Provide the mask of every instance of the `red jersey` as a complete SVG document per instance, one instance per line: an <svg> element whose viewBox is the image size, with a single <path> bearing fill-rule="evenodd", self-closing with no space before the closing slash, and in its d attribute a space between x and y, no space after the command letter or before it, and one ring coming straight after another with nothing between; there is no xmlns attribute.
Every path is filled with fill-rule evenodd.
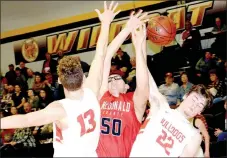
<svg viewBox="0 0 227 158"><path fill-rule="evenodd" d="M108 92L106 92L102 97L100 101L101 111L101 131L100 138L97 150L97 153L99 157L129 157L131 150L133 144L139 131L141 124L137 119L135 112L133 100L133 92L122 94L121 93L119 97L115 97L113 96Z"/></svg>

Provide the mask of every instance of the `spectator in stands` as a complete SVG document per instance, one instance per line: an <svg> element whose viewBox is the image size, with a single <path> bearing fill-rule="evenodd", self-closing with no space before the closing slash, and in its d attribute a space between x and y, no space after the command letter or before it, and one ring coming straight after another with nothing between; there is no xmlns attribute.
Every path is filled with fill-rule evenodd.
<svg viewBox="0 0 227 158"><path fill-rule="evenodd" d="M201 48L201 36L199 30L198 30L194 28L193 27L189 19L185 23L185 31L182 32L179 42L180 45L183 49L184 54L188 57L190 61L194 63L194 60L193 60L196 55Z"/></svg>
<svg viewBox="0 0 227 158"><path fill-rule="evenodd" d="M120 47L116 54L113 58L112 61L113 61L117 64L119 69L124 72L126 73L125 75L127 76L127 69L128 71L131 67L130 61L130 57L125 51L124 53Z"/></svg>
<svg viewBox="0 0 227 158"><path fill-rule="evenodd" d="M111 63L110 75L113 74L117 74L121 76L122 78L125 74L125 73L118 69L118 67L117 62L116 64L113 60Z"/></svg>
<svg viewBox="0 0 227 158"><path fill-rule="evenodd" d="M45 89L48 94L51 94L51 97L56 100L57 100L58 96L58 86L59 88L58 84L59 86L58 82L53 79L53 75L50 73L46 73L45 75L45 79L44 83L45 85Z"/></svg>
<svg viewBox="0 0 227 158"><path fill-rule="evenodd" d="M214 33L218 33L223 32L227 30L227 28L225 24L221 22L221 20L218 16L215 20L215 25L212 31Z"/></svg>
<svg viewBox="0 0 227 158"><path fill-rule="evenodd" d="M213 96L214 98L213 102L214 104L219 102L223 100L223 98L225 95L225 86L224 86L222 81L219 80L217 73L215 69L213 69L209 71L210 79L211 82L210 83L207 87Z"/></svg>
<svg viewBox="0 0 227 158"><path fill-rule="evenodd" d="M23 113L23 106L26 101L26 95L21 91L21 87L19 85L15 85L15 93L13 93L12 98L14 107L15 105L16 107L17 108L19 113Z"/></svg>
<svg viewBox="0 0 227 158"><path fill-rule="evenodd" d="M136 87L136 58L134 57L133 56L130 60L131 65L131 69L128 70L128 72L129 72L127 77L126 79L129 86L130 87L128 91L135 91Z"/></svg>
<svg viewBox="0 0 227 158"><path fill-rule="evenodd" d="M57 66L59 62L64 56L64 54L63 50L59 50L57 54L58 54L57 62Z"/></svg>
<svg viewBox="0 0 227 158"><path fill-rule="evenodd" d="M52 102L52 98L48 96L48 95L44 89L42 89L41 91L40 89L39 98L39 106L41 109L45 108L48 104Z"/></svg>
<svg viewBox="0 0 227 158"><path fill-rule="evenodd" d="M45 88L45 84L42 80L42 78L40 74L36 74L35 76L35 80L33 84L32 88L36 94L40 94L39 93L40 90Z"/></svg>
<svg viewBox="0 0 227 158"><path fill-rule="evenodd" d="M47 73L51 73L55 75L57 71L57 61L51 58L53 57L47 52L45 55L46 58L43 64L42 73L45 73L43 74Z"/></svg>
<svg viewBox="0 0 227 158"><path fill-rule="evenodd" d="M85 74L85 72L89 72L90 66L90 65L85 62L81 60L79 56L76 56L77 60L79 60L83 71Z"/></svg>
<svg viewBox="0 0 227 158"><path fill-rule="evenodd" d="M216 137L218 137L217 141L219 142L220 141L226 141L227 139L227 125L225 125L225 130L224 131L218 128L214 130L216 131L214 133ZM224 108L227 110L227 104L227 100L225 100ZM225 124L227 121L227 111L226 110L225 120Z"/></svg>
<svg viewBox="0 0 227 158"><path fill-rule="evenodd" d="M195 68L197 72L197 77L199 77L199 81L200 83L205 84L207 83L208 73L211 69L215 69L216 68L216 64L214 60L213 61L211 52L207 51L205 54L205 57L200 58L195 67Z"/></svg>
<svg viewBox="0 0 227 158"><path fill-rule="evenodd" d="M26 82L28 78L27 69L29 68L26 67L24 62L22 60L19 65L21 74L24 75L25 79L26 77Z"/></svg>
<svg viewBox="0 0 227 158"><path fill-rule="evenodd" d="M33 89L29 89L28 91L28 95L27 102L30 103L31 107L35 109L38 109L39 105L39 97L35 95Z"/></svg>
<svg viewBox="0 0 227 158"><path fill-rule="evenodd" d="M27 70L27 74L28 78L27 81L28 89L31 89L33 85L35 80L35 76L33 72L29 67Z"/></svg>
<svg viewBox="0 0 227 158"><path fill-rule="evenodd" d="M15 85L16 73L14 70L14 66L15 65L11 64L7 67L9 67L9 71L7 72L5 76L7 80L7 83L11 85Z"/></svg>
<svg viewBox="0 0 227 158"><path fill-rule="evenodd" d="M17 115L18 113L18 111L16 107L14 106L13 105L10 109L11 116L12 115Z"/></svg>
<svg viewBox="0 0 227 158"><path fill-rule="evenodd" d="M166 83L161 85L159 88L160 93L164 95L166 98L171 108L176 108L177 101L178 95L178 88L179 88L178 84L177 84L173 82L174 80L172 73L168 72L169 73L166 73L165 77L165 81Z"/></svg>
<svg viewBox="0 0 227 158"><path fill-rule="evenodd" d="M15 70L16 74L16 79L15 84L20 85L20 86L22 89L22 90L26 91L27 89L27 84L25 76L22 74L21 75L21 71L19 67L18 66Z"/></svg>
<svg viewBox="0 0 227 158"><path fill-rule="evenodd" d="M17 156L21 156L25 157L33 155L32 154L31 152L32 148L36 147L36 142L34 136L33 137L32 132L30 128L23 128L19 129L16 129L14 133L12 141L9 143L13 146L17 146L18 149L17 152L21 153Z"/></svg>
<svg viewBox="0 0 227 158"><path fill-rule="evenodd" d="M10 85L9 86L5 85L6 86L3 92L3 96L1 102L4 104L10 106L8 107L14 106L14 103L12 99L12 96L14 92L14 86Z"/></svg>
<svg viewBox="0 0 227 158"><path fill-rule="evenodd" d="M182 85L179 87L178 92L178 101L177 105L181 104L179 103L182 102L183 98L184 95L189 92L189 91L192 87L194 85L190 82L189 82L187 73L183 72L181 75L181 79Z"/></svg>

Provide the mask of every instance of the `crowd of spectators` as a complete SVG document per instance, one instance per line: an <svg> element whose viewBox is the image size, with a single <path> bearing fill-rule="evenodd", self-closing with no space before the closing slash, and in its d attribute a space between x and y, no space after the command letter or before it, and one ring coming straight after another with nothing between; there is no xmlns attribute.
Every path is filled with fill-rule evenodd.
<svg viewBox="0 0 227 158"><path fill-rule="evenodd" d="M167 72L164 75L165 82L159 86L159 90L166 98L171 108L176 109L184 98L185 94L189 91L193 84L204 84L213 96L214 97L213 106L207 108L202 115L197 117L205 125L206 129L202 129L199 121L194 121L193 125L200 130L206 141L209 139L209 144L212 148L212 156L220 156L219 152L220 146L217 147L210 145L214 142L227 142L225 122L226 117L225 114L227 108L226 95L226 90L227 80L226 76L227 68L227 61L223 58L218 57L210 50L202 50L200 42L200 32L193 28L189 20L186 23L186 28L181 37L180 46L181 51L189 58L194 74L190 74L186 71L181 72L179 81L174 75L173 72ZM46 53L46 57L41 72L33 72L32 68L27 68L24 62L20 62L19 67L15 68L13 64L8 65L9 71L3 76L1 76L0 97L1 95L1 118L10 115L24 114L45 108L49 103L55 100L59 100L65 98L62 85L58 84L57 67L59 61L64 55L62 51L59 51L57 60L53 59L49 53ZM2 155L7 156L30 156L35 154L35 156L52 156L53 151L52 144L52 136L53 130L52 124L48 124L40 127L25 128L19 129L10 129L1 131L1 147ZM120 48L112 59L110 74L119 74L129 86L129 91L134 91L136 87L136 61L135 57L131 57ZM226 26L220 22L220 18L216 18L216 25L213 30L214 34L226 31ZM81 65L84 72L86 75L88 73L90 66L81 60ZM206 145L204 150L207 155L209 155L209 150ZM146 116L149 110L149 102L144 116ZM198 61L194 61L195 57L199 55L200 59ZM218 38L211 47L215 48ZM194 76L192 81L189 76ZM204 130L207 131L208 134L204 134Z"/></svg>

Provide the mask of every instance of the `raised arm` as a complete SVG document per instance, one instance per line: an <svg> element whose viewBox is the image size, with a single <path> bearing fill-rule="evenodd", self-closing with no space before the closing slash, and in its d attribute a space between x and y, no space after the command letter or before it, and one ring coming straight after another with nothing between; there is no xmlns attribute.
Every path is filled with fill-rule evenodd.
<svg viewBox="0 0 227 158"><path fill-rule="evenodd" d="M56 102L52 102L54 103L50 103L45 109L34 112L29 113L24 115L17 115L1 118L1 129L7 129L22 128L34 126L39 126L51 123L55 121L60 120L66 116L65 112L63 108L60 103Z"/></svg>
<svg viewBox="0 0 227 158"><path fill-rule="evenodd" d="M139 30L135 29L132 33L132 41L135 48L136 54L136 89L133 98L135 109L136 115L138 120L141 121L146 107L147 99L148 101L149 92L148 79L147 66L146 59L146 55L144 55L142 50L143 44L146 40L146 28L145 24L144 24L139 27Z"/></svg>
<svg viewBox="0 0 227 158"><path fill-rule="evenodd" d="M125 28L119 33L109 45L107 49L107 54L105 58L104 64L103 77L100 92L100 97L102 97L104 93L108 90L108 77L110 72L111 64L111 60L114 55L131 32L135 29L139 27L142 23L147 21L146 17L147 13L144 13L141 17L142 11L142 9L135 14L134 10L133 12L132 12L128 21L126 24Z"/></svg>
<svg viewBox="0 0 227 158"><path fill-rule="evenodd" d="M118 5L118 3L115 4L113 8L114 1L113 3L113 0L108 8L107 9L106 0L104 3L104 13L103 11L102 15L98 9L95 10L97 13L101 22L101 30L97 43L96 49L96 53L91 65L87 79L86 79L84 87L87 87L93 90L93 91L98 97L102 80L103 72L103 65L106 53L107 45L108 44L109 30L110 24L114 18L120 11L119 11L115 13L114 12Z"/></svg>
<svg viewBox="0 0 227 158"><path fill-rule="evenodd" d="M149 100L151 107L151 109L149 115L155 114L160 108L161 107L165 108L169 108L169 105L166 99L160 92L148 68L147 68L149 87ZM146 42L145 40L142 47L143 55L146 56L147 56L146 49Z"/></svg>

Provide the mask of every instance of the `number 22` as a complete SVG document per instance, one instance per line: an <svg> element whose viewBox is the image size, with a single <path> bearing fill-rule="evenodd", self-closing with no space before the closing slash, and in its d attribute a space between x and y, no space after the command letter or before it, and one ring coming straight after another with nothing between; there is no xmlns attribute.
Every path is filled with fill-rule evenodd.
<svg viewBox="0 0 227 158"><path fill-rule="evenodd" d="M82 137L83 135L94 131L96 127L96 123L94 119L95 117L94 111L90 109L91 110L89 110L83 114L82 114L77 117L77 121L80 123L81 127L81 132L80 136ZM84 121L84 119L86 119L89 115L90 119L88 121L90 126L91 124L92 126L93 127L86 129Z"/></svg>
<svg viewBox="0 0 227 158"><path fill-rule="evenodd" d="M159 136L156 140L157 143L161 145L164 149L166 154L169 155L170 155L170 153L167 148L171 149L172 148L174 144L174 141L169 135L168 138L167 138L167 134L163 129L162 131L162 135ZM166 137L167 139L170 143L164 143L166 139Z"/></svg>

